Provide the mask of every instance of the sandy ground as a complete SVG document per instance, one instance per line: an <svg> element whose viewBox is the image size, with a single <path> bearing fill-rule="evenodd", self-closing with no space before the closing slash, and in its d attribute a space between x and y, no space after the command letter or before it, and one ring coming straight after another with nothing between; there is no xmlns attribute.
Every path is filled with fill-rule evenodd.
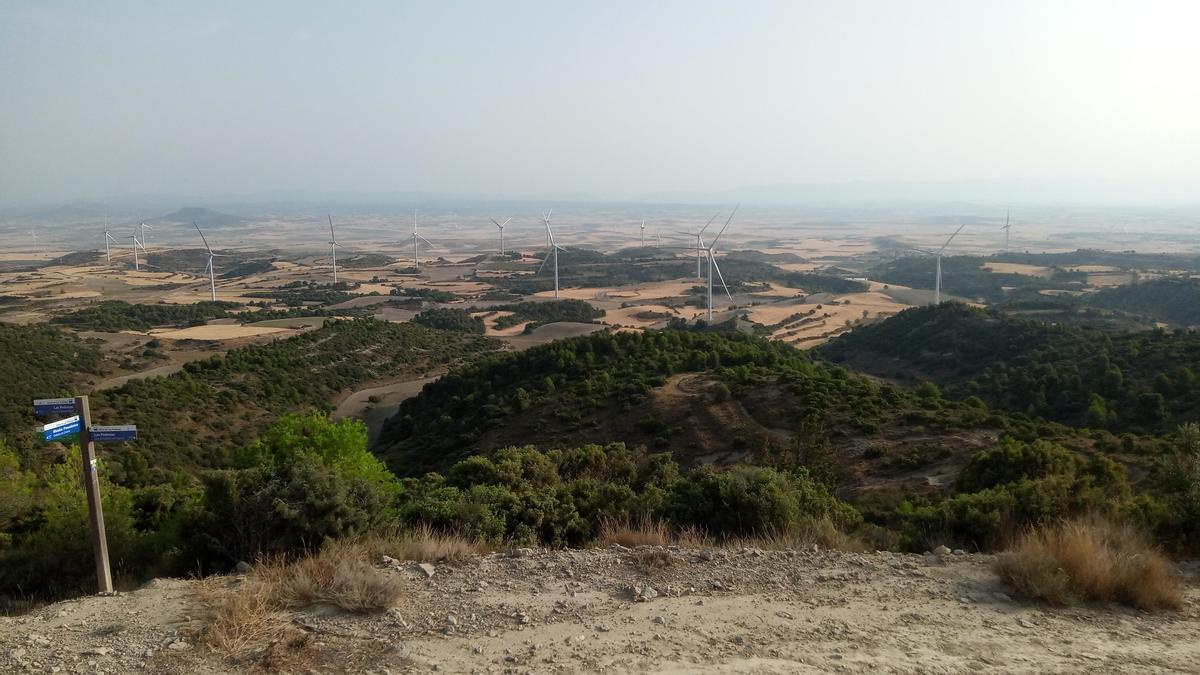
<svg viewBox="0 0 1200 675"><path fill-rule="evenodd" d="M606 310L605 316L599 319L603 323L616 326L620 326L644 328L664 324L671 317L680 316L678 311L665 305L647 304ZM666 317L648 318L641 318L635 315L648 312L659 315L667 315Z"/></svg>
<svg viewBox="0 0 1200 675"><path fill-rule="evenodd" d="M363 388L352 393L339 403L332 415L332 419L354 418L362 421L368 426L368 444L373 445L379 434L385 421L395 414L401 402L420 393L425 384L437 380L439 375L415 380L405 380ZM376 397L376 402L371 402L370 397Z"/></svg>
<svg viewBox="0 0 1200 675"><path fill-rule="evenodd" d="M180 340L185 339L210 340L226 340L288 332L287 328L257 325L204 325L178 329L162 329L150 331L149 335L160 338Z"/></svg>
<svg viewBox="0 0 1200 675"><path fill-rule="evenodd" d="M1087 279L1088 284L1092 286L1099 287L1117 286L1131 283L1133 279L1133 273L1120 272L1118 273L1089 273Z"/></svg>
<svg viewBox="0 0 1200 675"><path fill-rule="evenodd" d="M325 606L287 612L281 617L310 637L276 660L283 672L412 673L789 673L806 672L953 673L1194 673L1200 660L1200 594L1194 574L1188 578L1187 604L1180 613L1148 614L1110 605L1054 610L1011 598L991 573L987 555L924 556L886 553L852 554L828 551L658 550L669 566L655 569L638 562L647 550L609 549L546 551L524 549L431 566L432 577L407 562L379 564L380 573L397 577L404 590L395 608L372 615L348 615ZM41 672L150 672L202 674L254 670L269 651L251 648L237 660L211 650L202 640L206 612L195 598L201 582L160 579L135 592L57 603L20 617L0 618L0 668ZM238 578L215 578L205 583L237 593Z"/></svg>
<svg viewBox="0 0 1200 675"><path fill-rule="evenodd" d="M507 311L492 311L488 312L480 312L472 313L473 316L480 318L484 321L485 329L485 335L496 337L521 335L529 321L522 322L514 325L503 328L498 328L495 323L500 319L513 315L515 312Z"/></svg>
<svg viewBox="0 0 1200 675"><path fill-rule="evenodd" d="M1012 263L992 262L986 262L982 267L996 273L1005 273L1018 274L1042 278L1050 278L1054 272L1050 268L1042 266Z"/></svg>

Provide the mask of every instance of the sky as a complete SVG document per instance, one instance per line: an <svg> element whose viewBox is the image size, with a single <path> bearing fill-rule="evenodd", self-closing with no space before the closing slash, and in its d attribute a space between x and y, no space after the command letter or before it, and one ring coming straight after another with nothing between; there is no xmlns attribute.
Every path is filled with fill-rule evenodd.
<svg viewBox="0 0 1200 675"><path fill-rule="evenodd" d="M0 201L84 199L137 194L246 194L270 191L519 195L582 195L618 199L663 192L723 192L751 186L888 182L946 185L1014 179L1028 184L1085 186L1099 196L1183 200L1200 193L1200 2L1021 1L643 2L612 0L601 2L65 2L8 0L0 5Z"/></svg>

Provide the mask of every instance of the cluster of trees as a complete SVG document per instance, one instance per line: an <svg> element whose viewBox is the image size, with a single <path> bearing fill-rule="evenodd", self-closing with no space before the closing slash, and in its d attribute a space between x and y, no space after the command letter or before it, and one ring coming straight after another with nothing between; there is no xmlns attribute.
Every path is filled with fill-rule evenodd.
<svg viewBox="0 0 1200 675"><path fill-rule="evenodd" d="M1068 278L1055 278L1047 279L1014 273L996 272L984 268L985 259L977 256L944 256L942 260L943 281L942 288L944 294L985 301L989 303L999 303L1010 297L1013 288L1022 293L1027 293L1050 289L1059 290L1079 288L1078 280ZM921 289L934 289L936 284L936 267L933 259L928 256L908 256L884 262L871 272L871 278L884 283L901 285Z"/></svg>
<svg viewBox="0 0 1200 675"><path fill-rule="evenodd" d="M611 255L584 249L569 249L559 254L560 285L575 287L598 287L617 286L690 277L695 274L695 261L689 258L675 257L663 259L661 249L626 249ZM865 289L865 285L834 275L810 273L792 273L747 252L742 252L736 256L726 256L720 259L723 277L731 289L747 288L756 283L771 281L815 292L857 292ZM553 288L553 280L548 275L541 277L520 277L492 279L487 280L512 292L530 294ZM632 256L637 252L644 252L643 256Z"/></svg>
<svg viewBox="0 0 1200 675"><path fill-rule="evenodd" d="M882 433L886 425L908 427L936 424L948 428L974 428L985 424L1022 426L1014 421L992 418L977 406L891 387L819 361L787 345L734 332L668 330L642 333L600 333L557 341L521 352L487 355L427 386L420 395L402 403L396 415L385 423L376 449L398 473L440 470L468 454L536 440L539 444L560 445L582 437L595 442L629 442L684 451L690 438L682 420L655 419L645 404L652 389L663 386L672 375L704 372L714 385L713 397L734 398L765 427L799 429L814 420L825 428L860 434ZM730 451L746 451L765 440L724 429L719 440Z"/></svg>
<svg viewBox="0 0 1200 675"><path fill-rule="evenodd" d="M109 332L132 330L144 331L157 326L187 326L202 325L211 319L228 317L232 309L240 307L238 303L220 301L214 302L206 301L188 305L156 304L133 304L122 301L104 301L53 318L52 322L71 326L76 329Z"/></svg>
<svg viewBox="0 0 1200 675"><path fill-rule="evenodd" d="M266 344L246 346L205 360L188 363L182 371L171 376L131 380L120 387L93 394L92 404L96 423L137 423L141 437L136 444L115 444L108 447L112 460L110 471L119 482L135 485L169 482L174 471L226 465L229 451L251 441L276 417L289 412L311 410L328 411L339 393L380 377L390 377L408 373L418 375L496 348L498 343L484 337L439 331L412 323L398 324L367 319L328 322L322 328Z"/></svg>
<svg viewBox="0 0 1200 675"><path fill-rule="evenodd" d="M1087 297L1087 303L1098 307L1115 310L1152 320L1183 326L1200 326L1200 278L1162 277L1136 283L1105 288Z"/></svg>
<svg viewBox="0 0 1200 675"><path fill-rule="evenodd" d="M292 307L315 304L320 305L329 305L344 302L358 296L350 292L360 285L341 282L326 284L320 284L309 281L295 281L272 290L254 291L243 292L243 296L253 298L270 298L281 304Z"/></svg>
<svg viewBox="0 0 1200 675"><path fill-rule="evenodd" d="M585 301L573 299L540 302L525 302L493 306L491 310L512 313L495 321L496 328L503 328L529 321L537 325L563 321L588 323L605 315L605 310L596 308Z"/></svg>
<svg viewBox="0 0 1200 675"><path fill-rule="evenodd" d="M914 308L841 337L820 350L828 358L880 376L915 382L928 379L955 397L978 396L991 406L1069 425L1118 432L1165 433L1182 422L1200 420L1200 391L1194 386L1200 365L1200 332L1155 330L1114 334L1072 326L1058 326L1011 317L997 311L976 309L952 302L937 307Z"/></svg>
<svg viewBox="0 0 1200 675"><path fill-rule="evenodd" d="M481 335L485 333L485 326L482 318L472 315L467 310L459 308L430 308L422 311L413 318L413 322L436 329L457 332L476 334Z"/></svg>
<svg viewBox="0 0 1200 675"><path fill-rule="evenodd" d="M102 353L92 345L71 333L50 325L16 325L0 323L0 427L0 439L7 439L10 450L18 453L24 462L32 461L34 451L33 436L37 420L33 417L32 400L75 395L77 380L83 375L98 372L102 359Z"/></svg>
<svg viewBox="0 0 1200 675"><path fill-rule="evenodd" d="M619 445L575 447L544 452L530 447L504 449L488 457L472 457L449 467L448 472L398 480L367 450L366 427L355 421L332 422L320 415L282 417L255 441L231 451L229 464L163 485L128 487L115 480L104 464L100 470L111 559L119 579L134 580L155 574L180 574L230 569L236 561L300 553L327 540L422 523L498 544L576 546L591 542L603 520L655 516L677 525L701 527L717 537L800 531L822 521L850 531L862 521L858 512L805 472L746 466L685 472L667 455L651 455ZM0 548L0 600L18 593L45 599L82 591L94 582L78 448L70 447L61 462L24 472L0 444Z"/></svg>
<svg viewBox="0 0 1200 675"><path fill-rule="evenodd" d="M456 294L443 290L424 287L408 287L406 288L393 288L390 294L394 296L400 296L420 299L432 302L445 303L454 302L460 298Z"/></svg>

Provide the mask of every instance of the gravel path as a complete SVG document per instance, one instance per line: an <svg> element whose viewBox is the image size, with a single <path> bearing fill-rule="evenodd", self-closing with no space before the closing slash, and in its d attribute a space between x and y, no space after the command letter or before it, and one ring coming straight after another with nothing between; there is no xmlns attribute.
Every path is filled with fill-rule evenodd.
<svg viewBox="0 0 1200 675"><path fill-rule="evenodd" d="M886 553L856 554L820 551L698 550L605 549L578 551L517 550L434 567L432 577L411 562L380 568L403 579L406 595L397 608L372 616L355 616L320 607L290 614L293 623L312 638L287 660L259 655L237 663L192 642L204 615L195 599L198 582L159 580L137 591L110 598L93 597L51 605L24 617L0 618L0 672L159 672L201 674L264 668L300 672L571 673L575 672L738 673L853 672L890 673L1044 672L1133 673L1197 672L1200 667L1200 592L1194 568L1188 577L1187 606L1179 613L1148 614L1115 605L1053 610L1009 598L989 570L990 557L977 555L921 556ZM237 583L232 577L208 583Z"/></svg>

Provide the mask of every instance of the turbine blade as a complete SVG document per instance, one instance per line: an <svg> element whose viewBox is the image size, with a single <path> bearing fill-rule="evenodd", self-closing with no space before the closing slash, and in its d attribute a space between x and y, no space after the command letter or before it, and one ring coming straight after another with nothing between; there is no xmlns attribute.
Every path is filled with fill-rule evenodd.
<svg viewBox="0 0 1200 675"><path fill-rule="evenodd" d="M430 246L435 246L434 244L424 237L420 235L415 235L416 237L422 241Z"/></svg>
<svg viewBox="0 0 1200 675"><path fill-rule="evenodd" d="M697 234L702 234L715 220L719 215L719 211L712 216L701 230Z"/></svg>
<svg viewBox="0 0 1200 675"><path fill-rule="evenodd" d="M738 203L731 212L724 225L721 229L718 234L710 243L710 247L715 245L717 241L723 234L729 226L741 203Z"/></svg>
<svg viewBox="0 0 1200 675"><path fill-rule="evenodd" d="M534 276L540 276L540 275L546 264L550 260L551 254L551 249L548 248L541 264Z"/></svg>
<svg viewBox="0 0 1200 675"><path fill-rule="evenodd" d="M499 228L502 228L503 226L502 224L498 222L495 218L491 217L489 217L489 218L493 224Z"/></svg>
<svg viewBox="0 0 1200 675"><path fill-rule="evenodd" d="M331 240L336 242L336 237L334 231L333 222L332 224L331 214L327 214L327 216L331 233Z"/></svg>
<svg viewBox="0 0 1200 675"><path fill-rule="evenodd" d="M727 286L715 257L711 249L707 251L710 259L724 289L732 305L734 301L731 294Z"/></svg>
<svg viewBox="0 0 1200 675"><path fill-rule="evenodd" d="M205 237L195 221L193 221L193 225L202 238L202 240L207 250L211 253L211 248L208 243Z"/></svg>
<svg viewBox="0 0 1200 675"><path fill-rule="evenodd" d="M945 244L938 250L937 254L939 255L948 247L951 242L957 235L965 226L963 223L947 240Z"/></svg>

